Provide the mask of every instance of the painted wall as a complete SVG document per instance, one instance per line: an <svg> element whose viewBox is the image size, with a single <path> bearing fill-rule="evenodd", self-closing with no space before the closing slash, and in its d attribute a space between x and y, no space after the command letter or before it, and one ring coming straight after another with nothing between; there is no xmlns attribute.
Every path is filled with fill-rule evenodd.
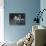
<svg viewBox="0 0 46 46"><path fill-rule="evenodd" d="M25 36L28 32L32 30L32 22L34 18L35 16L36 18L36 14L35 14L38 10L39 12L40 6L40 0L4 0L4 30L5 40L10 41L17 41L21 38ZM21 26L15 25L10 25L9 22L9 13L25 13L26 15L26 25Z"/></svg>
<svg viewBox="0 0 46 46"><path fill-rule="evenodd" d="M46 9L46 0L41 0L40 3L40 7L41 11L44 9ZM41 21L40 23L41 25L46 26L46 11L43 12L43 17L44 21L43 22Z"/></svg>
<svg viewBox="0 0 46 46"><path fill-rule="evenodd" d="M0 0L0 42L4 41L4 10L3 6L4 6L3 0Z"/></svg>

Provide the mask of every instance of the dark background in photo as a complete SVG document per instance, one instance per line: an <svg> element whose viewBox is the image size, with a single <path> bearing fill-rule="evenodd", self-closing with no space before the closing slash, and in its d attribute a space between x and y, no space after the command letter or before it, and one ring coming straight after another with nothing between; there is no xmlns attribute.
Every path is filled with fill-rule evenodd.
<svg viewBox="0 0 46 46"><path fill-rule="evenodd" d="M12 25L25 25L25 13L10 13L9 16L9 23Z"/></svg>

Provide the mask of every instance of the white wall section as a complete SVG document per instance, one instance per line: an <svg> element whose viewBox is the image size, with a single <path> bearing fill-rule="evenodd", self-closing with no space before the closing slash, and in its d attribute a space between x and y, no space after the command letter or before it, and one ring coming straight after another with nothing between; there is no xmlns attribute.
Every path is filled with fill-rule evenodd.
<svg viewBox="0 0 46 46"><path fill-rule="evenodd" d="M4 0L0 0L0 42L3 42L4 40Z"/></svg>

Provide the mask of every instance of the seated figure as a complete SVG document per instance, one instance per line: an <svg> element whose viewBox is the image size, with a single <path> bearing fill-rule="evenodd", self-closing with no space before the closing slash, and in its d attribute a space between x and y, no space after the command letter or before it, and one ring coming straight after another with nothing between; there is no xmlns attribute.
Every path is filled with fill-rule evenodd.
<svg viewBox="0 0 46 46"><path fill-rule="evenodd" d="M33 35L29 32L24 38L20 39L17 43L18 46L31 46L31 45L33 41Z"/></svg>

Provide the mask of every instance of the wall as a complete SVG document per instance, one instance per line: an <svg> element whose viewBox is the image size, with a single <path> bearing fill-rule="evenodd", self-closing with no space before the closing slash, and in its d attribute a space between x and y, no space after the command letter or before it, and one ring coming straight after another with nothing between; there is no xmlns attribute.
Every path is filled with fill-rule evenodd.
<svg viewBox="0 0 46 46"><path fill-rule="evenodd" d="M3 6L4 6L3 0L0 0L0 42L4 41L4 10Z"/></svg>
<svg viewBox="0 0 46 46"><path fill-rule="evenodd" d="M40 0L4 0L4 32L5 40L10 41L17 41L21 38L25 36L28 32L32 30L32 22L34 17L36 17L35 11L36 12L38 12L40 9ZM9 22L9 13L19 13L17 12L21 13L21 12L26 14L26 25L21 26L15 25L10 25Z"/></svg>
<svg viewBox="0 0 46 46"><path fill-rule="evenodd" d="M40 25L46 26L46 10L43 12L43 17L42 15L43 19L43 23L41 20ZM40 6L41 11L44 9L46 9L46 4L46 0L41 0L40 3L41 1Z"/></svg>

